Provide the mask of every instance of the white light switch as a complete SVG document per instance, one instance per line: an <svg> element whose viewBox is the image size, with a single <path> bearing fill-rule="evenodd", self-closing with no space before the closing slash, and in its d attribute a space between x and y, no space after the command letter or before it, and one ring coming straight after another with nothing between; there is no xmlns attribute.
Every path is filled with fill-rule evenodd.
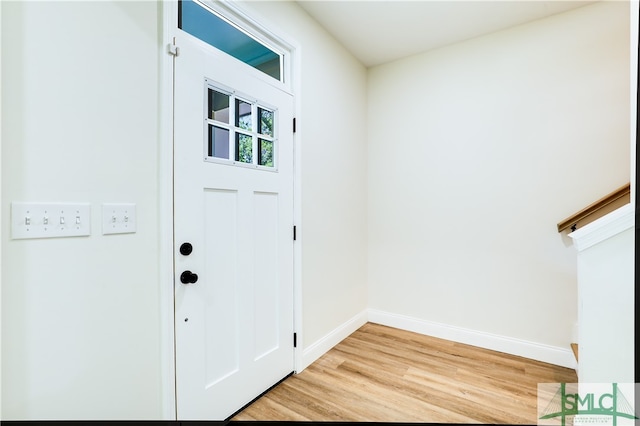
<svg viewBox="0 0 640 426"><path fill-rule="evenodd" d="M136 233L136 204L130 203L122 203L118 204L114 203L106 203L102 205L103 216L102 225L103 235L111 234L132 233Z"/></svg>
<svg viewBox="0 0 640 426"><path fill-rule="evenodd" d="M11 227L13 239L45 238L87 236L91 234L90 219L91 207L89 203L33 203L11 202Z"/></svg>

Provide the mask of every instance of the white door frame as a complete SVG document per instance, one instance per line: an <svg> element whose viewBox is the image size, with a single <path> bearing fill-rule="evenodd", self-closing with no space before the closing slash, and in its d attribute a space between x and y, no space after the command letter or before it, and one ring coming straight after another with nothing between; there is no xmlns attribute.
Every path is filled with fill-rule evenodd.
<svg viewBox="0 0 640 426"><path fill-rule="evenodd" d="M174 253L173 228L174 224L173 203L173 58L168 49L177 31L178 6L176 1L161 0L159 11L162 15L162 44L160 54L160 77L161 87L159 95L160 109L159 184L159 230L160 234L159 249L159 279L161 343L161 374L162 418L166 420L176 420L176 414L174 330ZM274 32L263 25L234 3L226 2L217 2L216 9L233 22L238 25L277 43L288 51L283 70L286 84L294 97L294 114L299 124L301 115L299 98L300 90L300 71L299 44L286 35ZM301 130L299 125L294 137L294 223L297 228L297 239L294 246L294 331L298 336L297 347L294 351L294 367L296 372L303 370L302 299L301 262L302 257L301 206Z"/></svg>

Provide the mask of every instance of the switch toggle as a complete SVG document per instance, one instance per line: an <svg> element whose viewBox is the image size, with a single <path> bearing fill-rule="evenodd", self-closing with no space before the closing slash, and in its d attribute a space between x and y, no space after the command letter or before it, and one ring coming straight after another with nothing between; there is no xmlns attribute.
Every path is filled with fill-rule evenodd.
<svg viewBox="0 0 640 426"><path fill-rule="evenodd" d="M87 203L35 203L11 202L11 238L16 239L43 238L83 236L90 236L90 221L91 205Z"/></svg>
<svg viewBox="0 0 640 426"><path fill-rule="evenodd" d="M112 234L135 233L137 228L136 217L136 204L130 203L123 203L119 204L113 203L106 203L102 205L103 215L103 225L102 227L103 235Z"/></svg>

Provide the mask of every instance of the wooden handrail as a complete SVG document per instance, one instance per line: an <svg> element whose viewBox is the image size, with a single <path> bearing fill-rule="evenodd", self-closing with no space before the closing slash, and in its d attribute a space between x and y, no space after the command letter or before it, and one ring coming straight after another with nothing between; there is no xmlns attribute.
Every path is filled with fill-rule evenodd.
<svg viewBox="0 0 640 426"><path fill-rule="evenodd" d="M630 183L628 183L576 213L557 224L558 232L561 232L568 228L574 230L578 223L587 219L591 216L595 215L599 212L602 214L599 217L609 212L602 212L602 210L613 203L626 197L630 197ZM595 220L598 217L593 217L591 221Z"/></svg>

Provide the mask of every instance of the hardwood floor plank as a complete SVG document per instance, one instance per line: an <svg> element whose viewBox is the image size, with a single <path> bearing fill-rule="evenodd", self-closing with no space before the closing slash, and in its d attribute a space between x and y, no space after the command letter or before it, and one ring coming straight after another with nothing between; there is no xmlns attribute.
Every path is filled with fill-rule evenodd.
<svg viewBox="0 0 640 426"><path fill-rule="evenodd" d="M374 419L385 418L392 416L399 421L424 421L425 416L439 422L450 420L454 417L454 412L436 404L432 404L423 393L415 392L405 385L399 386L399 376L381 374L381 370L377 370L357 362L347 361L341 365L339 371L335 372L335 376L340 378L346 386L344 390L354 393L354 389L362 389L362 391L350 396L351 402L356 403L354 396L357 395L360 404L366 403L366 409L361 412L363 421ZM456 421L472 421L466 415L455 416ZM375 412L371 410L375 406Z"/></svg>
<svg viewBox="0 0 640 426"><path fill-rule="evenodd" d="M456 383L447 378L416 370L405 376L406 388L412 390L424 400L447 409L452 412L472 416L475 423L495 423L502 419L508 419L508 423L523 423L525 419L506 410L513 408L516 404L508 399L496 410L496 401L506 398L502 394L494 395L487 394L483 388L467 384Z"/></svg>
<svg viewBox="0 0 640 426"><path fill-rule="evenodd" d="M368 323L337 345L302 372L287 379L233 418L234 420L291 421L327 421L471 423L537 424L537 383L577 382L577 377L573 370L524 358L374 324Z"/></svg>
<svg viewBox="0 0 640 426"><path fill-rule="evenodd" d="M243 412L243 420L260 420L266 418L277 420L304 421L308 421L311 420L288 406L282 405L281 401L273 400L268 394L264 397L260 399L260 404L253 409L251 413L247 412Z"/></svg>

